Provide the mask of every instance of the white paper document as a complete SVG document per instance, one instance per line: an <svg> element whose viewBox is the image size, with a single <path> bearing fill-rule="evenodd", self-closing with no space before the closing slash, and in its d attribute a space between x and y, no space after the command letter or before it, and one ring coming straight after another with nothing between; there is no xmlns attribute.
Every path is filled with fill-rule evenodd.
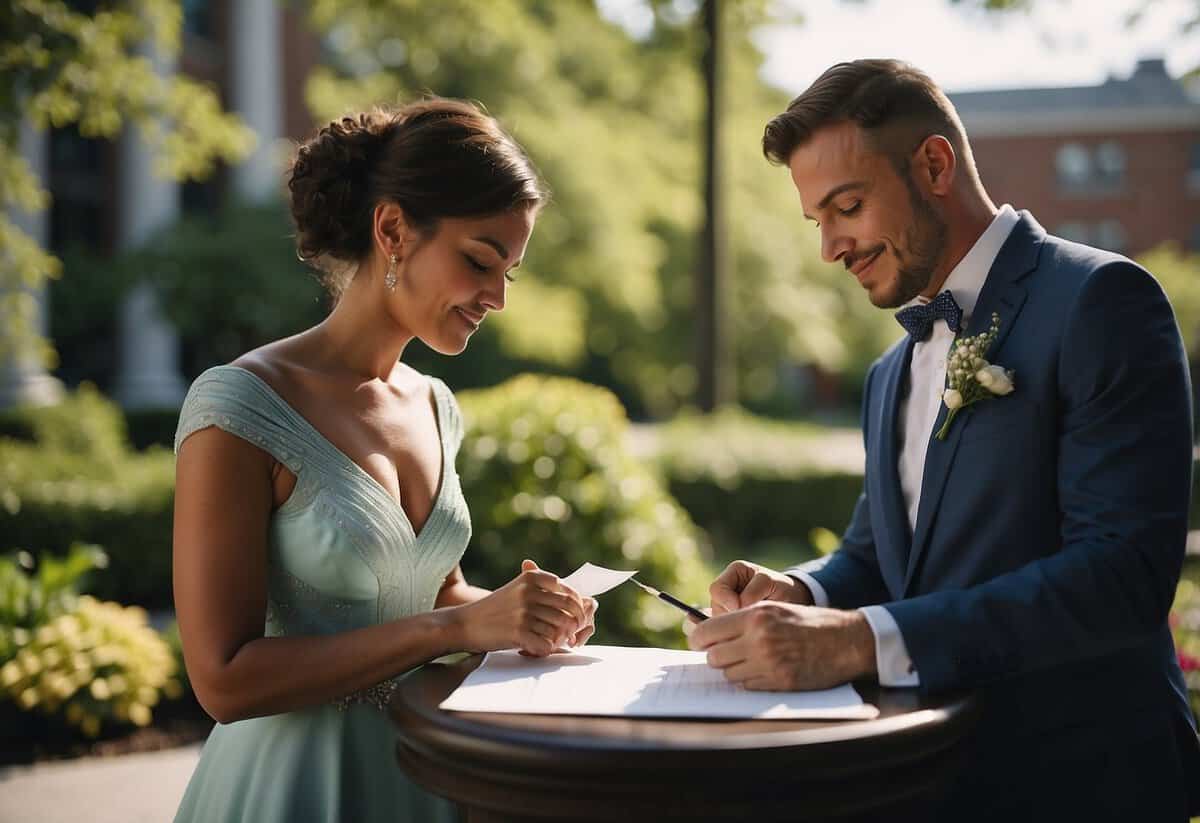
<svg viewBox="0 0 1200 823"><path fill-rule="evenodd" d="M584 646L576 652L540 658L523 657L515 649L488 653L483 663L439 707L448 710L482 712L619 716L766 719L871 719L879 716L878 708L865 703L851 685L817 691L791 692L757 692L728 683L720 671L707 666L705 652L607 646Z"/></svg>
<svg viewBox="0 0 1200 823"><path fill-rule="evenodd" d="M594 597L610 590L633 577L638 570L626 571L614 570L594 565L586 561L579 569L565 577L561 578L561 582L570 586L584 597Z"/></svg>

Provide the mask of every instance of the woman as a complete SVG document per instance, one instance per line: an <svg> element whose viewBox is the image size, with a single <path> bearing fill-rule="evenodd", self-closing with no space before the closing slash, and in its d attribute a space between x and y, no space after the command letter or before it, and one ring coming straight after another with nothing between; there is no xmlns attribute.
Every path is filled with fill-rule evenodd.
<svg viewBox="0 0 1200 823"><path fill-rule="evenodd" d="M421 375L398 360L413 337L441 353L458 354L489 312L502 310L512 269L519 266L544 194L527 158L495 122L468 103L432 98L394 111L376 111L331 123L298 149L288 179L300 256L320 266L337 302L326 320L305 332L264 346L198 377L185 400L176 437L177 477L174 536L174 589L187 669L198 700L217 721L177 815L178 821L433 820L449 817L450 806L410 784L396 765L393 733L382 709L401 674L448 652L518 648L531 656L582 643L592 634L595 604L526 560L518 577L494 593L467 584L458 565L471 532L454 462L464 429L455 400L442 381Z"/></svg>

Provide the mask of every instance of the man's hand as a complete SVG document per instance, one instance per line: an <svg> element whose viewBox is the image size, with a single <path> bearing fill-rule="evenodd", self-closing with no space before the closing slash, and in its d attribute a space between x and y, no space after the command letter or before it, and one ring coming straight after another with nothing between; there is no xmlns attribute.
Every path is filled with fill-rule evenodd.
<svg viewBox="0 0 1200 823"><path fill-rule="evenodd" d="M710 595L713 615L722 615L764 600L769 600L810 606L813 601L809 589L792 577L748 561L738 560L729 564L710 586Z"/></svg>
<svg viewBox="0 0 1200 823"><path fill-rule="evenodd" d="M792 691L828 688L877 673L873 632L861 612L761 601L745 609L714 617L696 626L688 638L691 649L706 651L709 665L722 671L728 680L752 690Z"/></svg>

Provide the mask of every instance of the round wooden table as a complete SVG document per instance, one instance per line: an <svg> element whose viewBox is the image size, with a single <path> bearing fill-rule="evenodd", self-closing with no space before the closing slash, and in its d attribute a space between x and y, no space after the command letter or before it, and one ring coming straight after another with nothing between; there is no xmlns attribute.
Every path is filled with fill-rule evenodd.
<svg viewBox="0 0 1200 823"><path fill-rule="evenodd" d="M957 758L978 715L978 701L969 694L927 699L912 692L856 683L863 698L881 709L879 718L867 721L718 721L445 712L437 707L483 659L477 654L454 664L430 664L402 682L389 709L399 734L398 757L402 768L420 785L461 805L471 823L502 821L621 821L727 820L786 821L921 819L953 774Z"/></svg>

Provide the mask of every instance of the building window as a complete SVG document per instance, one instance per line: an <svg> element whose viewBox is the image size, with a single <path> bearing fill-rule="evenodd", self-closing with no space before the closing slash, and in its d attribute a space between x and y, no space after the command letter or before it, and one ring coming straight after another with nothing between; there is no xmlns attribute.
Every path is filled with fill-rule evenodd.
<svg viewBox="0 0 1200 823"><path fill-rule="evenodd" d="M110 248L115 217L107 199L112 171L111 154L113 145L106 141L83 137L75 126L51 130L49 137L49 170L47 187L53 197L49 211L50 233L50 248L59 252L74 248L84 248L96 251L104 251Z"/></svg>
<svg viewBox="0 0 1200 823"><path fill-rule="evenodd" d="M1124 228L1119 220L1111 219L1102 221L1096 225L1094 233L1094 243L1100 248L1115 252L1125 252L1127 245L1127 236Z"/></svg>
<svg viewBox="0 0 1200 823"><path fill-rule="evenodd" d="M1080 221L1070 221L1058 224L1055 228L1054 233L1062 238L1076 242L1085 243L1089 242L1089 233L1087 224Z"/></svg>
<svg viewBox="0 0 1200 823"><path fill-rule="evenodd" d="M1099 145L1095 151L1096 182L1106 187L1118 187L1123 186L1126 168L1126 155L1124 149L1118 142L1109 141Z"/></svg>
<svg viewBox="0 0 1200 823"><path fill-rule="evenodd" d="M1086 147L1077 143L1068 143L1060 147L1056 155L1056 170L1059 183L1061 187L1069 189L1079 189L1087 186L1092 176L1092 159Z"/></svg>

